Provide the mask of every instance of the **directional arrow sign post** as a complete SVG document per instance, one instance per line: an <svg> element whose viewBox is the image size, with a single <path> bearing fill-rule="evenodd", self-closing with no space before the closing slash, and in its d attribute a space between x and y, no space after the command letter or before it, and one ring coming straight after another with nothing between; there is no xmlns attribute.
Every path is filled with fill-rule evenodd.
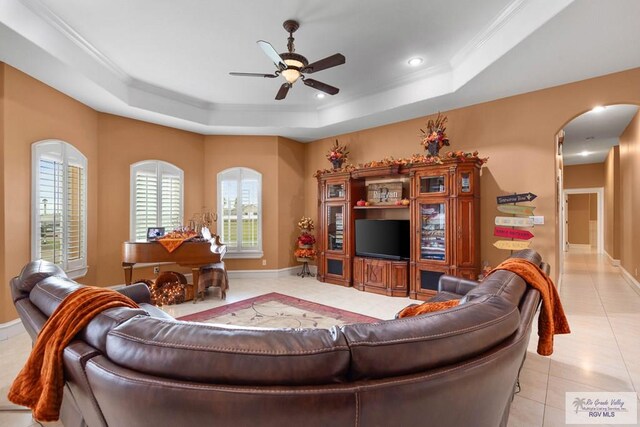
<svg viewBox="0 0 640 427"><path fill-rule="evenodd" d="M517 215L528 216L533 215L534 206L512 205L498 205L497 208L500 212Z"/></svg>
<svg viewBox="0 0 640 427"><path fill-rule="evenodd" d="M528 202L533 200L538 196L530 192L528 193L517 194L502 196L497 196L497 204L506 204L511 203Z"/></svg>
<svg viewBox="0 0 640 427"><path fill-rule="evenodd" d="M533 227L533 219L528 217L507 217L497 216L495 219L495 225L511 227Z"/></svg>
<svg viewBox="0 0 640 427"><path fill-rule="evenodd" d="M514 241L500 240L493 243L494 246L499 249L510 250L518 250L527 249L531 243L527 241Z"/></svg>
<svg viewBox="0 0 640 427"><path fill-rule="evenodd" d="M520 239L521 240L528 240L534 237L534 236L530 231L526 230L513 229L505 227L497 226L494 229L494 236L500 237Z"/></svg>

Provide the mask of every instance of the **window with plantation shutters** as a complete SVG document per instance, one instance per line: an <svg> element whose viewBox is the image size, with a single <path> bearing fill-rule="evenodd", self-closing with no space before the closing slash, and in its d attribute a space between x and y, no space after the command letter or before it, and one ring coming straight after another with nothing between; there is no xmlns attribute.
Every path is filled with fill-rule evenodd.
<svg viewBox="0 0 640 427"><path fill-rule="evenodd" d="M131 241L145 241L147 237L147 227L165 227L166 231L172 230L182 225L183 219L183 170L167 162L153 160L136 163L131 166Z"/></svg>
<svg viewBox="0 0 640 427"><path fill-rule="evenodd" d="M253 169L238 167L220 172L217 177L218 203L218 215L217 230L222 242L227 246L227 258L260 258L263 254L262 249L261 174Z"/></svg>
<svg viewBox="0 0 640 427"><path fill-rule="evenodd" d="M80 277L87 273L86 241L87 159L80 151L66 142L54 140L47 140L33 144L32 149L32 211L32 259L43 259L54 263L62 267L70 277Z"/></svg>

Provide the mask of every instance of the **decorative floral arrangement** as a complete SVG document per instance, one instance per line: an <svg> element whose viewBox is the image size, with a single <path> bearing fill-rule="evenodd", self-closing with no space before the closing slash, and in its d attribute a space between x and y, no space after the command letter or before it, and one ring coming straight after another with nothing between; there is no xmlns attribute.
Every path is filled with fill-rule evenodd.
<svg viewBox="0 0 640 427"><path fill-rule="evenodd" d="M421 154L414 154L410 157L397 159L390 157L377 161L368 162L357 166L349 164L342 168L341 172L347 171L351 172L356 170L377 167L396 165L409 167L414 165L427 164L442 164L444 159L451 159L458 158L462 160L478 160L483 164L488 161L488 157L484 158L480 158L477 151L471 152L455 151L451 151L442 156L436 156ZM327 169L316 170L313 176L316 177L335 172L335 170Z"/></svg>
<svg viewBox="0 0 640 427"><path fill-rule="evenodd" d="M327 158L332 164L334 170L338 170L342 169L343 163L347 160L347 156L349 153L347 149L346 145L343 146L339 144L337 138L334 145L331 149L330 149L326 156Z"/></svg>
<svg viewBox="0 0 640 427"><path fill-rule="evenodd" d="M301 248L299 248L295 250L294 254L296 258L315 259L316 255L316 253L315 249Z"/></svg>
<svg viewBox="0 0 640 427"><path fill-rule="evenodd" d="M439 111L435 120L429 119L427 123L427 131L420 129L421 133L420 137L421 139L421 143L431 156L437 156L440 149L444 146L449 146L449 140L445 132L448 119L448 117L441 115Z"/></svg>
<svg viewBox="0 0 640 427"><path fill-rule="evenodd" d="M298 221L297 225L300 230L303 230L310 231L314 229L314 224L313 220L309 217L303 217Z"/></svg>
<svg viewBox="0 0 640 427"><path fill-rule="evenodd" d="M312 245L316 243L316 240L314 236L305 232L303 232L298 238L297 240L299 245Z"/></svg>

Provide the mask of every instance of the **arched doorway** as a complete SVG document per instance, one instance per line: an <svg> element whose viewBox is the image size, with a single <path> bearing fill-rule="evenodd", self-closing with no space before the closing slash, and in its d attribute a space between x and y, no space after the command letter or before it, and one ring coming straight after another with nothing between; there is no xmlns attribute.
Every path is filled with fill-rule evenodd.
<svg viewBox="0 0 640 427"><path fill-rule="evenodd" d="M621 180L620 149L620 140L632 121L637 119L638 105L632 104L613 104L606 106L597 106L574 117L566 123L556 137L557 150L557 185L559 228L559 236L558 243L560 275L563 271L563 253L571 248L585 249L604 254L615 265L619 264L620 249L622 242L621 227L623 188ZM633 183L633 179L626 178L628 186Z"/></svg>

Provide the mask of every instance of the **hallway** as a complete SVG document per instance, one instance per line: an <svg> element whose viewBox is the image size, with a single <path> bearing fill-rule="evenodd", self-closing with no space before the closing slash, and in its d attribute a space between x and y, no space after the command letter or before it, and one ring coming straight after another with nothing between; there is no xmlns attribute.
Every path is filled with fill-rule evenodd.
<svg viewBox="0 0 640 427"><path fill-rule="evenodd" d="M565 255L565 269L560 289L561 298L572 330L572 334L555 336L554 354L550 357L539 356L535 352L537 342L535 326L530 340L529 351L521 375L521 391L514 399L509 425L514 427L531 426L555 427L565 425L565 392L585 391L638 391L640 387L640 289L629 283L622 277L619 268L611 266L604 255L598 255L587 249L573 249Z"/></svg>

